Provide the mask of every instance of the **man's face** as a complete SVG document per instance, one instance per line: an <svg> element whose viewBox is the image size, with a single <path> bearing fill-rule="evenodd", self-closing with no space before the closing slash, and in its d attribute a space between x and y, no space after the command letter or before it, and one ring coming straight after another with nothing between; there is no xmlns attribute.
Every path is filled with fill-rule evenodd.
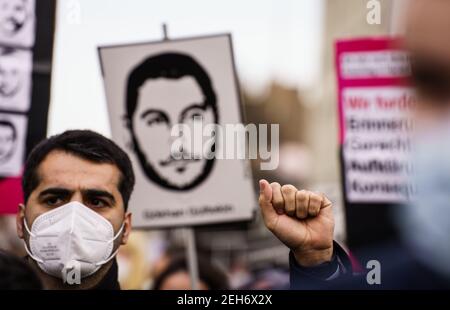
<svg viewBox="0 0 450 310"><path fill-rule="evenodd" d="M0 0L0 32L7 36L12 36L22 28L26 21L28 16L27 7L27 0Z"/></svg>
<svg viewBox="0 0 450 310"><path fill-rule="evenodd" d="M450 108L450 40L447 31L450 27L450 1L444 0L435 0L431 1L421 0L414 0L409 8L407 17L405 41L407 47L411 55L413 66L413 73L415 67L428 74L428 85L419 83L417 87L419 99L419 107L417 115L419 121L432 121L446 114ZM444 96L440 95L439 89L444 89ZM436 87L442 83L441 88Z"/></svg>
<svg viewBox="0 0 450 310"><path fill-rule="evenodd" d="M20 87L21 81L21 75L19 70L17 66L17 61L9 56L0 56L0 96L5 97L9 97L13 95L17 92Z"/></svg>
<svg viewBox="0 0 450 310"><path fill-rule="evenodd" d="M124 231L125 240L130 230L130 218L129 214L125 215L124 207L122 197L118 189L118 183L120 179L120 171L115 165L104 163L94 163L80 158L62 151L51 151L41 163L38 168L39 184L33 191L29 197L25 207L18 219L18 229L19 237L24 237L21 216L24 216L30 228L37 217L49 211L59 207L72 201L77 201L82 203L102 216L112 224L115 233L119 230L125 220ZM127 241L122 239L122 243Z"/></svg>
<svg viewBox="0 0 450 310"><path fill-rule="evenodd" d="M9 157L12 153L15 145L14 133L13 129L9 126L4 125L0 124L0 163L5 160L9 158Z"/></svg>
<svg viewBox="0 0 450 310"><path fill-rule="evenodd" d="M185 77L178 79L166 79L148 80L139 89L137 106L131 121L134 135L138 147L144 155L147 163L160 178L176 188L184 188L203 175L207 161L201 153L201 148L194 147L193 140L200 141L201 147L207 138L203 138L201 131L194 132L194 123L201 119L203 125L216 123L212 107L204 105L204 96L195 79L191 77ZM190 127L191 139L186 139L177 154L171 154L172 144L177 137L171 137L172 127L176 124L184 124ZM172 155L190 155L192 159L174 159Z"/></svg>

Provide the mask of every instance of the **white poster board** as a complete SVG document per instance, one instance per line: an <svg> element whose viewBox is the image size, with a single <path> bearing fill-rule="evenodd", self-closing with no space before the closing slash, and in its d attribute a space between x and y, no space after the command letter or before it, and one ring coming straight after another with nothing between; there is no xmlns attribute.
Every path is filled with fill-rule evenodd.
<svg viewBox="0 0 450 310"><path fill-rule="evenodd" d="M136 185L130 201L130 209L133 213L133 226L149 228L198 225L251 219L256 205L256 198L247 161L240 159L224 159L204 157L185 160L173 158L174 141L171 132L175 124L187 125L195 130L194 120L200 116L204 126L208 124L217 124L224 127L228 124L242 124L242 114L232 51L231 36L226 34L186 39L100 47L99 52L113 138L118 145L127 151L132 161L136 177ZM191 148L183 144L183 148L177 148L179 155L184 152L195 154L199 150L198 145ZM219 140L209 140L209 144L200 143L200 150L205 146L220 145Z"/></svg>

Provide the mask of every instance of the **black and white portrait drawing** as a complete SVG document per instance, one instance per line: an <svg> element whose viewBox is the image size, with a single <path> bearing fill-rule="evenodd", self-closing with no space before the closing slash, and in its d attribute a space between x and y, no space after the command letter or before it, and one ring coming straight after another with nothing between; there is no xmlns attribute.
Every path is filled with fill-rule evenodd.
<svg viewBox="0 0 450 310"><path fill-rule="evenodd" d="M149 57L133 69L128 78L126 100L126 117L128 121L135 151L141 167L148 179L165 188L175 190L190 190L206 179L213 167L214 159L195 158L188 142L178 152L190 154L177 154L178 156L171 156L171 129L174 124L191 124L197 116L206 123L218 124L218 116L216 95L209 75L193 57L185 54L168 52Z"/></svg>
<svg viewBox="0 0 450 310"><path fill-rule="evenodd" d="M0 177L15 177L20 175L22 167L26 133L26 117L21 115L17 115L0 113Z"/></svg>
<svg viewBox="0 0 450 310"><path fill-rule="evenodd" d="M0 164L5 162L9 160L13 154L17 143L17 130L14 124L7 120L0 120Z"/></svg>
<svg viewBox="0 0 450 310"><path fill-rule="evenodd" d="M0 110L15 111L26 112L29 108L31 99L30 97L31 91L32 69L32 55L30 51L4 47L0 47Z"/></svg>
<svg viewBox="0 0 450 310"><path fill-rule="evenodd" d="M5 45L25 47L31 47L34 43L35 29L35 17L34 12L35 4L35 0L0 0L0 43Z"/></svg>
<svg viewBox="0 0 450 310"><path fill-rule="evenodd" d="M157 227L189 225L249 219L256 204L250 175L244 159L221 159L214 155L223 143L215 134L214 126L225 127L225 124L242 124L240 100L229 35L213 36L135 44L99 47L99 54L113 139L129 153L136 175L136 187L130 202L136 227ZM174 129L178 126L189 129L190 136L175 147ZM202 126L200 131L195 131L198 124Z"/></svg>

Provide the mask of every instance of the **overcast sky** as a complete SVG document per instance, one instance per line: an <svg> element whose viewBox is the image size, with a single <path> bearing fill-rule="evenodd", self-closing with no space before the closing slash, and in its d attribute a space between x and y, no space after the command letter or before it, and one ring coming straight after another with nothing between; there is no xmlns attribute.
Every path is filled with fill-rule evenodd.
<svg viewBox="0 0 450 310"><path fill-rule="evenodd" d="M289 86L307 88L317 81L320 68L322 41L323 0L188 0L106 0L58 0L57 23L52 84L52 94L49 119L49 134L55 134L71 128L88 128L110 136L110 132L103 86L98 63L97 46L101 45L131 42L154 41L162 38L161 23L167 23L169 36L173 38L228 32L232 34L239 77L244 87L254 93L261 92L270 81L274 79Z"/></svg>

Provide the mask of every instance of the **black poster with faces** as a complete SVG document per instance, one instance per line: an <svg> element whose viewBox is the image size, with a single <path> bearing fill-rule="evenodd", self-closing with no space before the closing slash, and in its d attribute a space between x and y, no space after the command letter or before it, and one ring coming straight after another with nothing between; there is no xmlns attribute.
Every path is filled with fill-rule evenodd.
<svg viewBox="0 0 450 310"><path fill-rule="evenodd" d="M0 198L0 214L14 214L17 210L17 205L22 202L21 177L26 156L37 143L46 137L48 109L49 105L53 46L54 36L56 0L0 0Z"/></svg>

